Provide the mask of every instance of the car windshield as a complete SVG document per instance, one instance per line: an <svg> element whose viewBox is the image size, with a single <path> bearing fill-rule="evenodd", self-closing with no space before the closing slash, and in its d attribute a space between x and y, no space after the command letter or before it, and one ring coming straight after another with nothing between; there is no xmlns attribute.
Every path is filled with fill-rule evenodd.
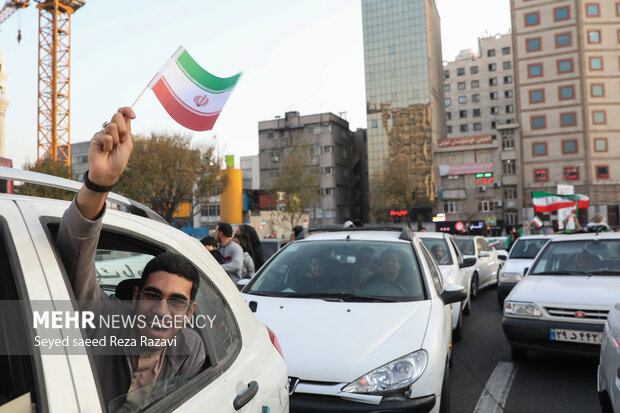
<svg viewBox="0 0 620 413"><path fill-rule="evenodd" d="M262 240L261 241L261 247L262 247L265 259L267 259L277 252L278 247L278 243L277 240L269 239L264 239Z"/></svg>
<svg viewBox="0 0 620 413"><path fill-rule="evenodd" d="M448 246L446 240L442 238L422 238L423 243L427 246L432 253L436 260L439 265L452 265L453 263L452 258L449 252Z"/></svg>
<svg viewBox="0 0 620 413"><path fill-rule="evenodd" d="M577 240L552 242L544 250L532 269L527 273L530 275L620 275L620 239L596 239L594 240Z"/></svg>
<svg viewBox="0 0 620 413"><path fill-rule="evenodd" d="M425 300L426 296L419 265L411 244L386 242L366 241L307 241L292 244L285 249L260 271L252 282L244 289L244 293L285 297L330 299L352 301L406 301Z"/></svg>
<svg viewBox="0 0 620 413"><path fill-rule="evenodd" d="M463 255L475 255L475 252L474 241L470 239L463 239L455 238L456 243L457 245L460 249Z"/></svg>
<svg viewBox="0 0 620 413"><path fill-rule="evenodd" d="M514 245L510 253L509 258L514 259L531 259L535 258L538 253L544 246L548 241L548 239L518 239Z"/></svg>

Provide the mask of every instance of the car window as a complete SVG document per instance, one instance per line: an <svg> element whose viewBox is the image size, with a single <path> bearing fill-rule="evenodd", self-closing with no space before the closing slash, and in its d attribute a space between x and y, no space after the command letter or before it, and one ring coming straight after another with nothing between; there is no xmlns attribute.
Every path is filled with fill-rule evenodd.
<svg viewBox="0 0 620 413"><path fill-rule="evenodd" d="M577 275L582 274L605 275L620 275L620 239L598 239L594 240L572 240L552 242L543 250L528 275Z"/></svg>
<svg viewBox="0 0 620 413"><path fill-rule="evenodd" d="M478 248L482 251L489 251L491 250L486 240L481 238L479 239L478 239L480 247Z"/></svg>
<svg viewBox="0 0 620 413"><path fill-rule="evenodd" d="M263 239L262 241L261 239L261 244L264 254L265 259L267 259L277 252L278 248L278 244L277 240L269 239Z"/></svg>
<svg viewBox="0 0 620 413"><path fill-rule="evenodd" d="M422 238L422 241L427 247L431 252L437 261L439 265L453 265L453 260L449 250L448 245L445 239L441 238Z"/></svg>
<svg viewBox="0 0 620 413"><path fill-rule="evenodd" d="M509 258L518 259L531 259L535 258L538 253L544 246L548 241L548 239L527 239L519 238L516 242L512 248L510 253Z"/></svg>
<svg viewBox="0 0 620 413"><path fill-rule="evenodd" d="M421 249L428 266L430 270L431 277L433 281L433 284L438 295L442 293L444 288L443 283L443 278L437 265L436 260L432 256L427 247L422 243Z"/></svg>
<svg viewBox="0 0 620 413"><path fill-rule="evenodd" d="M455 238L455 242L461 251L464 255L475 255L474 243L472 239Z"/></svg>
<svg viewBox="0 0 620 413"><path fill-rule="evenodd" d="M412 245L408 243L365 241L328 241L307 241L293 243L283 250L267 265L261 271L243 292L265 295L321 298L330 294L343 296L348 295L354 300L355 296L392 298L397 301L421 300L426 298L421 272Z"/></svg>

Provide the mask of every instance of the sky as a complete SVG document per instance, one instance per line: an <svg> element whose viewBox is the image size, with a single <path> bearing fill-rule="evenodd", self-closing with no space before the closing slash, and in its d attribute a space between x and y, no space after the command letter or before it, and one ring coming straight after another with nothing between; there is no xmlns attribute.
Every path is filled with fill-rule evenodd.
<svg viewBox="0 0 620 413"><path fill-rule="evenodd" d="M175 0L89 0L71 18L71 143L86 142L119 107L131 105L165 61L182 45L203 68L216 76L228 77L242 71L242 75L212 132L194 132L183 128L169 117L149 89L134 106L137 117L132 124L132 133L147 135L153 131L180 132L191 136L194 143L215 142L221 154L234 154L239 167L239 157L258 154L258 122L272 119L294 109L302 115L329 112L346 117L352 130L366 127L362 19L360 0ZM8 76L5 94L9 102L5 124L5 157L12 158L15 168L36 160L37 136L37 91L38 11L34 2L31 6L14 14L0 26L0 48ZM443 60L453 60L461 49L478 49L478 37L508 32L510 28L509 0L436 0L441 20ZM18 45L17 34L21 28L22 40Z"/></svg>

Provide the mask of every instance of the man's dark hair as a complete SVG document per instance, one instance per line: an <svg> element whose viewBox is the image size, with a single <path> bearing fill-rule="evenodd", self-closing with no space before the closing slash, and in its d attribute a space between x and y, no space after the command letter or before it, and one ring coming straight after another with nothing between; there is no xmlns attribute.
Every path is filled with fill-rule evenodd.
<svg viewBox="0 0 620 413"><path fill-rule="evenodd" d="M188 259L181 255L167 252L156 256L148 262L143 271L140 282L140 291L142 290L150 274L157 271L163 271L180 276L189 280L193 283L190 292L190 299L192 302L195 298L199 287L199 275L197 270L194 266Z"/></svg>
<svg viewBox="0 0 620 413"><path fill-rule="evenodd" d="M298 225L293 227L293 231L295 236L296 239L303 230L304 229L303 226Z"/></svg>
<svg viewBox="0 0 620 413"><path fill-rule="evenodd" d="M218 223L218 225L217 226L219 231L226 237L232 237L233 232L232 227L229 223Z"/></svg>
<svg viewBox="0 0 620 413"><path fill-rule="evenodd" d="M206 235L208 236L203 237L200 241L201 242L203 246L210 246L217 247L217 243L216 239L212 236Z"/></svg>

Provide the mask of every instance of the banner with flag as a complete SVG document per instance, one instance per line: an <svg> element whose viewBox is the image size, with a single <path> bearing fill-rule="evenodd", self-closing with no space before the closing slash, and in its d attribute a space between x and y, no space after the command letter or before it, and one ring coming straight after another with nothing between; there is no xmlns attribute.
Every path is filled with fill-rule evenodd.
<svg viewBox="0 0 620 413"><path fill-rule="evenodd" d="M571 207L575 206L579 209L585 209L589 207L589 197L579 194L564 195L545 192L532 191L532 198L535 211L546 213L558 210L558 209Z"/></svg>
<svg viewBox="0 0 620 413"><path fill-rule="evenodd" d="M226 78L220 78L209 73L196 63L183 47L180 47L155 76L148 86L155 94L157 98L171 117L182 126L195 131L202 131L211 130L239 78L242 73Z"/></svg>

